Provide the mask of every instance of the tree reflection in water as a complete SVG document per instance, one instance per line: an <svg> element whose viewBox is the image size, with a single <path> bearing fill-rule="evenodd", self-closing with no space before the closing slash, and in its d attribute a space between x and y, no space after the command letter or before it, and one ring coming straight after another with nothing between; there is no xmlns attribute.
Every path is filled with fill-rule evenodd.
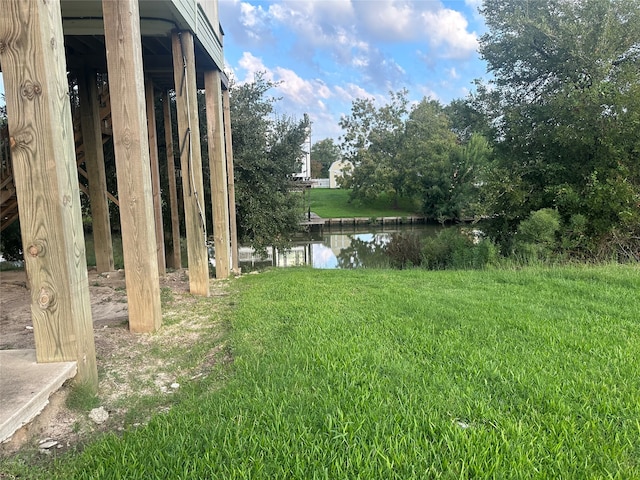
<svg viewBox="0 0 640 480"><path fill-rule="evenodd" d="M389 260L385 253L388 236L384 235L356 235L354 236L349 236L351 240L350 246L342 249L337 257L338 268L348 269L361 268L383 268L389 266Z"/></svg>

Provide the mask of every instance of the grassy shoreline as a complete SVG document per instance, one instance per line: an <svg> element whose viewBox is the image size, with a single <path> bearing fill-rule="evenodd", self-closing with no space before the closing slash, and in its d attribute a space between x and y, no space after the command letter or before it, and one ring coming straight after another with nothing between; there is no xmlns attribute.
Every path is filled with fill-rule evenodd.
<svg viewBox="0 0 640 480"><path fill-rule="evenodd" d="M77 457L65 456L47 475L62 478L601 478L639 478L640 392L640 323L637 316L637 293L640 289L640 272L636 266L609 265L592 267L527 268L516 270L457 271L391 270L323 271L304 269L283 269L239 278L233 282L235 308L228 326L234 361L224 385L193 384L183 401L163 415L156 415L148 425L97 441Z"/></svg>
<svg viewBox="0 0 640 480"><path fill-rule="evenodd" d="M317 188L310 190L310 206L311 210L323 218L340 218L373 217L377 218L384 217L403 217L417 215L421 214L416 205L409 201L403 199L399 203L398 208L394 208L392 198L388 196L382 195L377 199L364 205L357 201L349 202L349 190L339 189L323 189Z"/></svg>

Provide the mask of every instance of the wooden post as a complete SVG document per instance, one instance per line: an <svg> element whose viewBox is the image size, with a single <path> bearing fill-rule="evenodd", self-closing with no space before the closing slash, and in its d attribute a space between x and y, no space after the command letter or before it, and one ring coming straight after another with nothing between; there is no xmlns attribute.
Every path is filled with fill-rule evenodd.
<svg viewBox="0 0 640 480"><path fill-rule="evenodd" d="M170 265L175 269L182 268L180 235L178 198L176 185L175 162L174 157L172 127L171 110L170 99L168 91L164 91L162 96L165 134L165 149L167 157L167 164L170 206L171 214L171 225L173 250Z"/></svg>
<svg viewBox="0 0 640 480"><path fill-rule="evenodd" d="M223 91L223 110L225 137L226 152L227 174L229 202L229 220L231 240L231 248L232 268L235 274L240 273L239 268L239 255L237 229L235 195L234 167L233 158L232 135L230 112L229 90L227 89Z"/></svg>
<svg viewBox="0 0 640 480"><path fill-rule="evenodd" d="M209 276L208 253L206 242L206 223L199 124L196 83L194 41L190 31L172 33L172 49L177 110L179 148L180 152L187 247L190 288L191 293L204 296L209 296Z"/></svg>
<svg viewBox="0 0 640 480"><path fill-rule="evenodd" d="M151 79L147 78L145 82L147 121L148 139L149 143L152 186L152 192L155 222L156 242L156 250L159 275L166 275L166 270L163 221L162 214L162 208L158 151L157 140L157 131L155 114L154 93L154 85Z"/></svg>
<svg viewBox="0 0 640 480"><path fill-rule="evenodd" d="M100 117L100 110L96 71L83 70L78 73L78 85L81 119L82 134L84 147L86 170L88 175L93 237L97 272L114 271L113 250L107 193L106 179Z"/></svg>
<svg viewBox="0 0 640 480"><path fill-rule="evenodd" d="M78 380L96 391L98 383L79 193L75 157L74 138L68 91L63 33L59 1L7 0L2 3L3 12L0 16L0 60L2 67L16 187L19 205L25 263L32 299L31 309L38 362L77 361Z"/></svg>
<svg viewBox="0 0 640 480"><path fill-rule="evenodd" d="M147 128L139 19L138 0L102 0L112 115L114 150L116 161L126 282L128 302L130 330L134 332L148 332L156 330L161 324L160 294L152 195L148 139L145 133Z"/></svg>
<svg viewBox="0 0 640 480"><path fill-rule="evenodd" d="M209 154L210 175L213 217L215 250L216 268L216 279L229 278L230 270L229 208L223 122L221 80L217 71L206 71L204 75L206 103L207 131Z"/></svg>

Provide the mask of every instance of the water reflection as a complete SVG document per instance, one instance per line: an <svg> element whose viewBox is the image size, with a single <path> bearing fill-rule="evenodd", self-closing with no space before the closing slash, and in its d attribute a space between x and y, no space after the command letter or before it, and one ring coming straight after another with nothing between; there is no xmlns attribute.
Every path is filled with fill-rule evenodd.
<svg viewBox="0 0 640 480"><path fill-rule="evenodd" d="M434 236L440 227L429 225L407 225L388 229L353 229L341 229L337 231L326 230L322 235L316 238L309 238L295 242L290 250L268 249L266 256L260 256L249 247L240 247L239 258L240 265L244 271L253 270L270 266L287 267L308 265L314 268L327 269L375 268L388 266L388 261L383 249L393 233L410 231L421 236Z"/></svg>
<svg viewBox="0 0 640 480"><path fill-rule="evenodd" d="M371 268L388 266L386 255L384 253L385 246L389 241L391 233L386 233L370 234L356 234L352 236L347 236L350 240L350 244L341 249L339 253L336 255L338 268L348 269L357 268Z"/></svg>

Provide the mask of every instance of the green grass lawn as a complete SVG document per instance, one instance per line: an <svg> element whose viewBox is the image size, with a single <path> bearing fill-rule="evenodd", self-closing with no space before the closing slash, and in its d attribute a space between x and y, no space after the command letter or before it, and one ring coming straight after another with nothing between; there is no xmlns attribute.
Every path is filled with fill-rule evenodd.
<svg viewBox="0 0 640 480"><path fill-rule="evenodd" d="M118 234L112 234L112 244L114 260L114 269L120 269L124 267L124 262L122 244L122 237ZM85 247L87 263L89 267L96 267L95 247L92 233L85 233Z"/></svg>
<svg viewBox="0 0 640 480"><path fill-rule="evenodd" d="M67 456L43 478L219 479L381 479L538 478L561 479L598 478L640 479L640 324L638 312L640 272L636 267L606 266L600 267L527 268L520 270L462 271L383 270L331 271L284 269L237 279L236 306L229 324L234 361L224 386L193 385L182 402L165 414L155 416L149 424L88 446L80 456Z"/></svg>
<svg viewBox="0 0 640 480"><path fill-rule="evenodd" d="M349 203L349 190L339 189L332 189L316 188L310 190L310 204L311 210L323 218L381 217L389 217L419 215L419 210L413 202L404 199L400 201L398 210L393 208L393 199L388 196L383 195L375 201L364 205L359 202L355 202Z"/></svg>

